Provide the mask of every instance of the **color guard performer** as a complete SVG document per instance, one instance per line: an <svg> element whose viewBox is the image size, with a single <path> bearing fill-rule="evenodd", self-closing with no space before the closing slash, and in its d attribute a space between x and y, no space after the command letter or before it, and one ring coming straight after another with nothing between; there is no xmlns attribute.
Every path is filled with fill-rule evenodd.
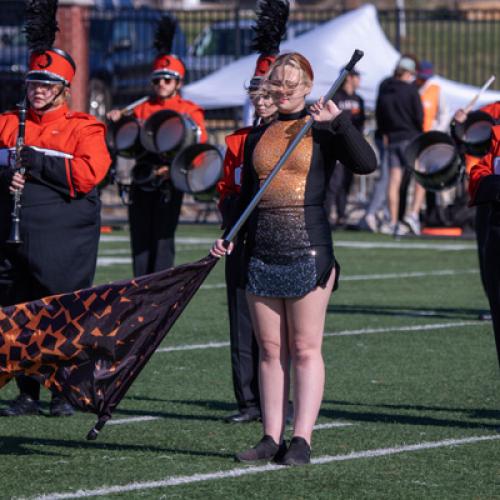
<svg viewBox="0 0 500 500"><path fill-rule="evenodd" d="M258 370L259 352L252 326L246 298L243 275L244 263L244 241L237 241L231 255L227 257L225 264L231 352L232 377L235 397L239 411L224 418L227 422L242 423L254 421L261 418ZM249 97L255 111L254 126L256 127L270 123L275 117L277 108L270 93L262 84L266 73L279 52L280 42L286 32L286 27L289 11L289 1L264 0L259 3L252 48L260 54L248 90ZM219 207L223 220L223 229L230 229L238 208L245 143L246 139L253 127L246 127L236 131L225 139L227 149L224 161L224 172L222 180L217 184L217 190L220 196Z"/></svg>
<svg viewBox="0 0 500 500"><path fill-rule="evenodd" d="M4 300L3 306L33 300L52 295L90 287L94 279L100 230L100 201L96 187L105 176L110 165L110 158L105 142L105 126L89 114L68 110L67 101L76 67L70 55L62 50L52 47L57 29L56 16L57 0L33 0L28 3L26 32L31 52L29 67L25 80L28 106L25 125L25 145L17 156L14 149L19 131L19 112L15 110L0 114L0 184L1 244L6 250L13 268L14 280L8 298ZM0 415L11 416L40 413L39 395L40 387L36 380L23 376L16 378L21 393ZM16 244L7 244L12 197L16 190L22 190L19 228L21 241ZM50 412L54 416L72 415L73 408L62 399L52 398ZM25 168L25 176L14 169Z"/></svg>
<svg viewBox="0 0 500 500"><path fill-rule="evenodd" d="M157 176L165 177L165 181L160 189L144 191L139 185L132 185L130 196L129 215L134 277L162 270L173 266L175 254L174 236L178 223L184 193L174 188L169 179L169 164L160 164L157 158L153 167ZM153 114L161 110L172 110L189 116L200 129L200 142L206 142L207 138L203 110L197 105L181 97L180 92L186 71L183 62L170 52L177 22L172 17L164 16L158 27L155 40L155 46L160 53L153 62L151 78L154 96L133 109L133 114L142 123ZM117 122L123 115L120 110L111 110L107 116L109 120Z"/></svg>

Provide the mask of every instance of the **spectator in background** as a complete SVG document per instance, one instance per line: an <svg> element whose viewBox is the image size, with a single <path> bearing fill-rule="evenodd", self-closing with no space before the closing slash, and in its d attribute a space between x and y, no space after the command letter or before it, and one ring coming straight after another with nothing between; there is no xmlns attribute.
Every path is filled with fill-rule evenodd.
<svg viewBox="0 0 500 500"><path fill-rule="evenodd" d="M418 67L416 82L423 106L423 132L428 132L432 130L443 131L447 131L450 120L449 112L439 84L433 79L434 73L433 64L429 61L421 61ZM426 192L424 188L419 184L415 182L413 207L417 219L410 219L410 228L415 234L419 234L418 225L414 225L414 220L418 220L418 215L425 199L428 218L432 212L436 211L439 199L438 195L433 192Z"/></svg>
<svg viewBox="0 0 500 500"><path fill-rule="evenodd" d="M349 193L353 181L354 175L352 171L339 162L335 166L331 177L326 195L325 204L327 215L331 213L332 205L335 204L336 208L336 226L341 227L345 225L346 221L346 207ZM340 90L334 95L333 100L341 110L348 114L354 126L362 133L365 120L364 100L356 92L360 84L360 76L359 72L353 69L348 74Z"/></svg>
<svg viewBox="0 0 500 500"><path fill-rule="evenodd" d="M417 62L415 58L405 55L399 60L395 69L393 76L386 79L380 84L376 107L376 116L378 132L382 138L389 174L389 181L387 193L389 209L390 222L382 228L382 232L396 235L401 234L401 227L399 221L400 188L406 166L404 155L405 148L414 137L422 132L423 120L423 106L416 86L414 82L417 69ZM415 232L419 232L418 212L420 208L414 199L410 212L404 219L405 223Z"/></svg>

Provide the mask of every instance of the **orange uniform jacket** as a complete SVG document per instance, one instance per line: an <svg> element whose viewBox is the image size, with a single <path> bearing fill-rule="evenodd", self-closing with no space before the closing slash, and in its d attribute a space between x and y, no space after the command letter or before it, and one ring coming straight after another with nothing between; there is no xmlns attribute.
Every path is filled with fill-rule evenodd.
<svg viewBox="0 0 500 500"><path fill-rule="evenodd" d="M245 141L252 127L248 127L240 129L229 135L225 139L227 147L223 165L223 177L217 184L216 189L220 196L219 207L222 212L225 199L232 195L239 195L242 181L241 176L244 154L244 149Z"/></svg>
<svg viewBox="0 0 500 500"><path fill-rule="evenodd" d="M495 120L496 124L500 124L500 101L492 103L480 108L480 110L488 114ZM471 170L475 164L479 161L477 157L469 155L465 155L466 168L466 172L471 176Z"/></svg>
<svg viewBox="0 0 500 500"><path fill-rule="evenodd" d="M178 95L175 96L165 100L154 98L150 99L144 103L134 108L134 116L140 120L144 121L156 112L166 109L172 110L182 114L186 114L190 116L200 129L201 133L200 142L204 143L207 139L207 134L205 126L203 109L191 101L184 99Z"/></svg>
<svg viewBox="0 0 500 500"><path fill-rule="evenodd" d="M471 204L479 204L500 201L500 125L493 126L491 145L489 153L478 161L472 168L470 173L469 188L469 192L471 200Z"/></svg>
<svg viewBox="0 0 500 500"><path fill-rule="evenodd" d="M55 169L45 169L42 173L41 182L63 191L72 198L89 192L104 179L111 162L105 142L105 126L91 115L69 111L65 104L58 109L48 112L41 116L37 115L32 111L28 110L26 123L25 144L43 149L46 155L56 158L61 158ZM18 111L7 112L0 116L0 150L15 147L18 131Z"/></svg>

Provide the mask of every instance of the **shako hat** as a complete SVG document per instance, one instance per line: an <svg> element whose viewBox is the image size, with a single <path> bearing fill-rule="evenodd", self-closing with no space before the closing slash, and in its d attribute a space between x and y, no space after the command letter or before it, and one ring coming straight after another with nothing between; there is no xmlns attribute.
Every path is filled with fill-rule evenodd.
<svg viewBox="0 0 500 500"><path fill-rule="evenodd" d="M286 30L289 13L289 0L262 0L258 3L257 10L257 16L256 23L252 27L254 34L251 48L260 54L257 60L253 78L250 80L249 90L254 90L258 88L264 76L279 54L280 44L286 34Z"/></svg>
<svg viewBox="0 0 500 500"><path fill-rule="evenodd" d="M171 15L167 14L162 17L159 22L156 30L154 44L158 54L153 63L151 79L158 77L167 77L177 79L183 79L185 75L185 67L181 60L176 56L171 54L173 41L177 25L177 20Z"/></svg>
<svg viewBox="0 0 500 500"><path fill-rule="evenodd" d="M76 68L75 62L69 54L63 50L53 47L56 33L59 29L56 18L58 0L28 0L26 10L26 18L25 31L30 52L29 68L25 77L26 82L59 83L69 86L75 74Z"/></svg>

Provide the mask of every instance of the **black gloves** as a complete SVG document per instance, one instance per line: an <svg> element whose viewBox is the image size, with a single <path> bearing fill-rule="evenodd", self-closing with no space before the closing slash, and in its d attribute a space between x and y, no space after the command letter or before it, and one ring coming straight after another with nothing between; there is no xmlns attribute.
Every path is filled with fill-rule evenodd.
<svg viewBox="0 0 500 500"><path fill-rule="evenodd" d="M44 161L45 157L44 153L39 152L32 148L25 145L21 150L20 155L20 164L25 168L27 173L36 177L40 177L44 166Z"/></svg>

